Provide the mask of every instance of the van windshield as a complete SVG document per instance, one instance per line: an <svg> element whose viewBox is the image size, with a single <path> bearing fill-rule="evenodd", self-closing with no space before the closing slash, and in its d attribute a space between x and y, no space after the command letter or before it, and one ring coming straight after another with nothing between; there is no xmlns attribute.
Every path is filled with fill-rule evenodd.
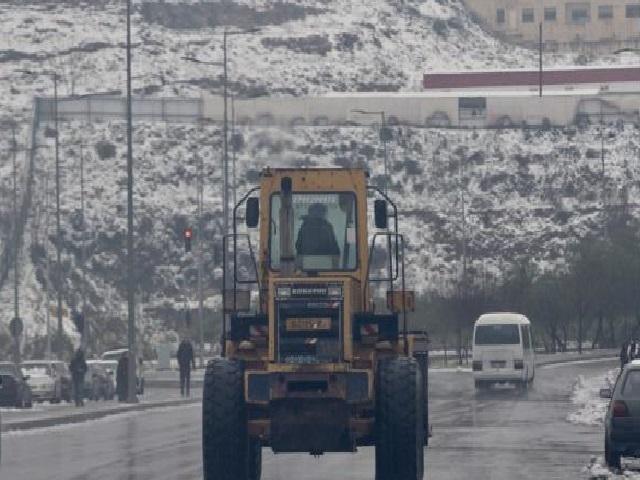
<svg viewBox="0 0 640 480"><path fill-rule="evenodd" d="M518 325L512 324L497 324L495 325L481 325L476 327L474 339L474 345L505 345L520 344L520 338Z"/></svg>

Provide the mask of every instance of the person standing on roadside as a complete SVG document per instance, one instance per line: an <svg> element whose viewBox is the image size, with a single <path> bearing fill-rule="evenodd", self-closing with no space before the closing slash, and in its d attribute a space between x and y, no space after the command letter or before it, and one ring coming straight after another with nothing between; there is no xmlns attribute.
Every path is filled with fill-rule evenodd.
<svg viewBox="0 0 640 480"><path fill-rule="evenodd" d="M185 337L180 344L177 353L177 358L179 366L180 376L180 390L181 396L190 396L190 376L192 366L195 370L195 358L192 345L188 337Z"/></svg>
<svg viewBox="0 0 640 480"><path fill-rule="evenodd" d="M78 348L73 356L69 366L72 377L74 401L76 406L84 406L83 396L85 375L87 371L87 366L83 350Z"/></svg>

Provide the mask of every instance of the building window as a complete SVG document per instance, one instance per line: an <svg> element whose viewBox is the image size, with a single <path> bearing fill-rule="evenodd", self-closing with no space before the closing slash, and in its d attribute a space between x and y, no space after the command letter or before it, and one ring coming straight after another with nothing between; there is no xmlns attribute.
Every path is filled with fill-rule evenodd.
<svg viewBox="0 0 640 480"><path fill-rule="evenodd" d="M522 22L525 23L531 23L535 21L534 10L533 8L524 8L522 11Z"/></svg>
<svg viewBox="0 0 640 480"><path fill-rule="evenodd" d="M486 118L487 111L486 98L482 97L462 97L458 99L459 103L459 120L465 121L482 120Z"/></svg>
<svg viewBox="0 0 640 480"><path fill-rule="evenodd" d="M545 7L544 10L544 19L545 21L549 21L551 22L556 21L557 16L555 7Z"/></svg>
<svg viewBox="0 0 640 480"><path fill-rule="evenodd" d="M626 18L640 18L640 4L628 4L630 5L626 5Z"/></svg>
<svg viewBox="0 0 640 480"><path fill-rule="evenodd" d="M590 21L590 3L573 3L571 4L567 4L566 9L566 18L568 24L584 24Z"/></svg>
<svg viewBox="0 0 640 480"><path fill-rule="evenodd" d="M500 24L504 24L505 22L505 9L503 8L498 8L496 14L497 23Z"/></svg>
<svg viewBox="0 0 640 480"><path fill-rule="evenodd" d="M602 5L598 7L598 18L601 19L612 19L613 17L613 6L609 5Z"/></svg>

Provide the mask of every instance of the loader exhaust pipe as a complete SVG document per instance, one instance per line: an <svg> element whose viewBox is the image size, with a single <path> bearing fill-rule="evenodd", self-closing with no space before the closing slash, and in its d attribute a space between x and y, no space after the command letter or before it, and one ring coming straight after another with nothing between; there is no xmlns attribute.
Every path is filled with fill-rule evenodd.
<svg viewBox="0 0 640 480"><path fill-rule="evenodd" d="M290 275L294 273L295 267L295 257L293 249L293 215L292 192L292 181L291 177L285 177L281 179L281 204L279 220L280 224L280 264L282 275Z"/></svg>

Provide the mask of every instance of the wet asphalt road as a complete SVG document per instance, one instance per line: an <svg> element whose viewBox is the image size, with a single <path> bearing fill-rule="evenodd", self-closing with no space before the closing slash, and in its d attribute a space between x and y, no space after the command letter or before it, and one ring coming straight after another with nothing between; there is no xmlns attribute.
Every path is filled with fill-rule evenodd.
<svg viewBox="0 0 640 480"><path fill-rule="evenodd" d="M586 478L581 472L591 456L603 454L601 428L574 425L565 421L566 415L575 408L570 403L571 388L579 374L588 376L605 372L615 366L614 361L580 364L568 364L538 368L534 388L524 395L510 389L500 389L478 395L474 391L470 372L432 373L431 378L431 415L434 436L426 453L427 480L469 480L562 479ZM69 425L6 435L2 438L2 460L0 474L1 480L63 480L191 480L201 478L200 407L173 407L144 412L118 415L85 424ZM315 458L308 455L274 455L264 450L263 480L373 480L373 448L365 448L356 454L333 454Z"/></svg>

